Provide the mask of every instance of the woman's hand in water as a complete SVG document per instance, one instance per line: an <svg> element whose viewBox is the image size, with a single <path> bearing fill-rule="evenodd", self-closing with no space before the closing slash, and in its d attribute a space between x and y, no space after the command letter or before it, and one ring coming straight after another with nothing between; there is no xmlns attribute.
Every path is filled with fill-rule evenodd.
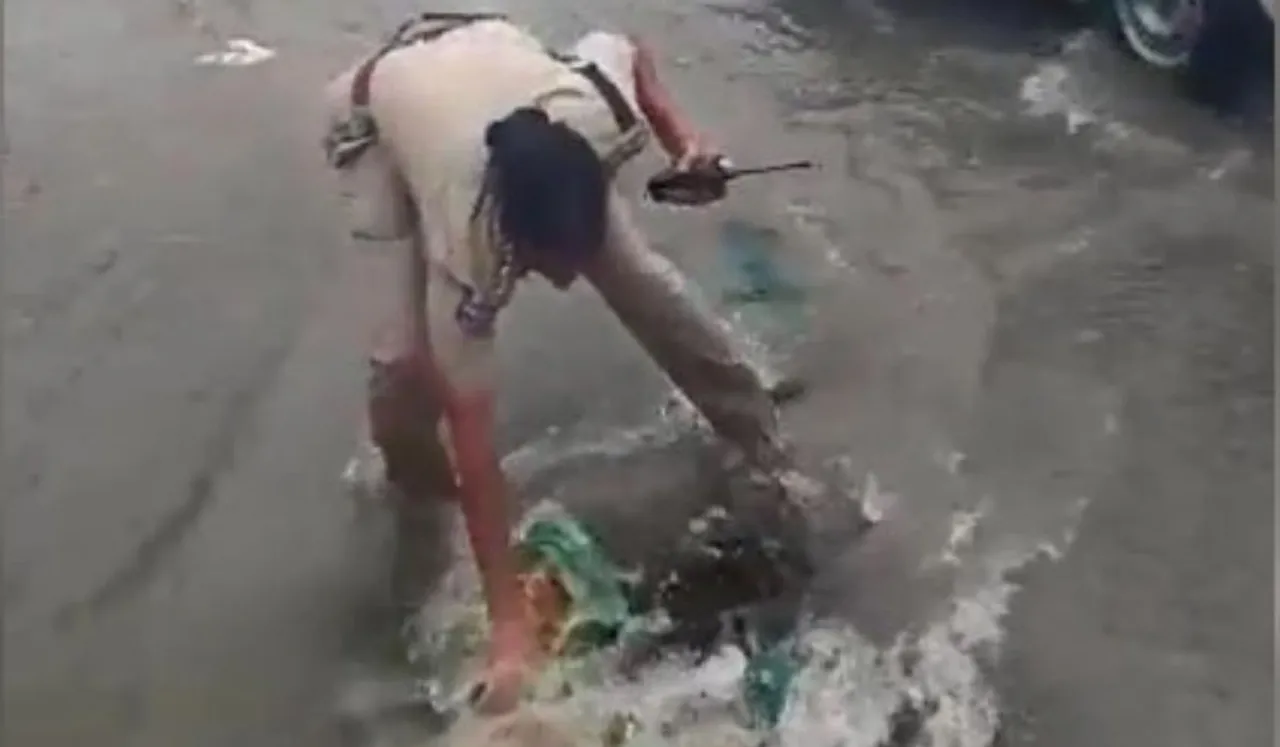
<svg viewBox="0 0 1280 747"><path fill-rule="evenodd" d="M472 694L472 704L476 711L488 715L496 715L508 712L517 706L524 689L535 673L540 655L531 620L524 624L504 626L506 630L495 630L491 645L489 662L483 675Z"/></svg>

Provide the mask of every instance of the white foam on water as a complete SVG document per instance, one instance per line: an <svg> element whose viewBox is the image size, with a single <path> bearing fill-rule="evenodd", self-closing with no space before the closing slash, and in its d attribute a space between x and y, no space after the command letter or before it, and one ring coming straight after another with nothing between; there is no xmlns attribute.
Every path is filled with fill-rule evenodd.
<svg viewBox="0 0 1280 747"><path fill-rule="evenodd" d="M959 568L957 590L937 618L881 648L848 624L834 621L811 625L800 641L809 662L797 677L788 707L770 743L779 747L884 747L890 738L896 716L906 703L921 714L921 734L908 744L935 747L990 747L1000 723L999 694L986 678L987 666L998 659L1005 634L1003 623L1017 586L1009 579L1013 572L1038 559L1060 560L1068 551L1087 500L1075 503L1059 537L1013 537L960 559L960 549L973 542L975 528L993 509L986 500L974 511L957 512L938 558ZM697 666L687 661L665 661L643 671L632 682L615 677L607 653L551 671L536 700L537 710L574 735L576 745L606 744L601 736L623 718L630 724L628 744L637 747L676 746L758 747L762 736L744 727L740 688L745 666L744 654L730 647ZM440 651L451 627L476 630L483 619L475 573L462 536L458 537L452 569L422 617L419 635L422 651ZM555 448L534 444L520 458L525 466L546 465L597 448L619 453L644 442L634 431L620 431L597 447L558 440ZM433 684L441 696L465 683L465 666L442 674ZM466 644L479 651L478 634ZM565 682L574 684L566 696Z"/></svg>
<svg viewBox="0 0 1280 747"><path fill-rule="evenodd" d="M972 511L958 511L953 513L947 538L943 547L936 557L927 559L922 566L927 569L943 565L958 567L962 564L960 552L972 545L977 528L981 521L987 517L992 509L992 502L989 497L984 497Z"/></svg>
<svg viewBox="0 0 1280 747"><path fill-rule="evenodd" d="M540 473L559 465L594 457L622 457L644 449L660 448L671 444L687 433L706 429L706 424L690 401L680 392L673 390L653 421L629 428L578 428L566 433L557 427L548 428L542 436L516 448L502 458L501 465L506 476L517 484L523 483ZM346 494L359 506L384 504L386 500L385 464L381 453L366 431L359 435L354 449L339 477Z"/></svg>
<svg viewBox="0 0 1280 747"><path fill-rule="evenodd" d="M1064 64L1057 62L1048 62L1040 65L1020 83L1020 97L1026 105L1028 114L1035 117L1046 117L1058 114L1063 117L1069 134L1076 134L1085 126L1097 122L1097 114L1082 100L1075 81Z"/></svg>
<svg viewBox="0 0 1280 747"><path fill-rule="evenodd" d="M1091 68L1089 60L1096 56L1096 46L1106 41L1093 33L1082 33L1071 38L1064 46L1060 59L1041 62L1020 81L1018 94L1023 106L1023 114L1037 118L1060 117L1069 136L1086 135L1095 147L1128 152L1163 159L1194 155L1182 141L1117 118L1117 112L1125 108L1116 105L1126 97L1115 81ZM1211 180L1215 171L1209 171L1207 175Z"/></svg>
<svg viewBox="0 0 1280 747"><path fill-rule="evenodd" d="M975 560L970 568L971 578L952 599L945 613L917 634L905 634L887 648L878 647L850 626L834 622L812 628L802 639L811 663L797 677L789 704L772 742L779 747L881 747L888 743L896 714L907 704L924 713L921 735L909 744L936 747L990 747L999 726L1000 706L996 691L985 677L985 666L997 660L1004 637L1003 620L1017 587L1009 578L1012 573L1040 557L1059 560L1073 537L1073 528L1056 541L1011 542ZM537 710L576 736L575 744L595 744L620 716L631 722L634 735L627 743L641 747L653 745L759 745L761 736L743 727L740 685L746 662L742 652L729 646L700 665L668 660L642 672L633 682L607 676L608 663L601 659L552 676L557 684L544 687ZM430 606L435 627L478 614L474 575L463 556L445 593ZM566 698L559 682L579 683Z"/></svg>
<svg viewBox="0 0 1280 747"><path fill-rule="evenodd" d="M680 424L673 419L663 419L654 423L623 429L607 429L590 438L563 438L558 430L549 430L547 437L533 441L514 450L502 459L503 470L511 479L520 482L557 465L589 457L622 457L645 448L655 448L673 443L681 434Z"/></svg>
<svg viewBox="0 0 1280 747"><path fill-rule="evenodd" d="M382 453L373 442L367 433L362 433L357 442L354 452L344 468L340 479L347 495L355 501L358 506L380 505L386 501L386 468Z"/></svg>

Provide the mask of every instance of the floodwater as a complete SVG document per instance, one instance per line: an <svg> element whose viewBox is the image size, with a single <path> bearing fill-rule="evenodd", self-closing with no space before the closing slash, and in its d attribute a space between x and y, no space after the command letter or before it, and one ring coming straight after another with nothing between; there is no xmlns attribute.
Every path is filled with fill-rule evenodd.
<svg viewBox="0 0 1280 747"><path fill-rule="evenodd" d="M1065 10L1036 4L767 0L641 5L607 1L521 5L519 16L558 41L594 25L634 30L656 47L679 98L740 164L810 157L821 170L743 181L725 205L699 214L640 208L651 237L717 301L738 282L720 249L726 229L765 236L805 303L780 309L724 304L810 382L810 395L786 408L785 421L806 466L884 511L883 524L853 543L848 502L815 508L820 573L813 590L811 645L840 654L806 672L781 732L784 744L883 745L905 700L920 705L919 734L895 733L891 745L1263 745L1272 710L1273 152L1266 123L1222 121L1180 99L1167 80L1132 63ZM5 723L16 743L36 745L337 744L341 698L360 682L390 680L377 613L386 534L354 513L338 479L356 439L363 351L389 282L387 258L343 244L316 147L318 86L412 8L391 0L366 6L185 2L170 7L41 1L7 7L6 316ZM524 289L504 332L503 431L524 501L555 499L589 519L620 558L639 563L698 510L709 480L658 375L585 290L563 295ZM709 709L685 739L737 738L727 714L698 693L733 683L735 660L729 652L701 668L651 671L639 693L620 684L587 691L558 706L567 721L591 733L624 701L653 729L676 703ZM196 62L244 36L276 55L232 68Z"/></svg>

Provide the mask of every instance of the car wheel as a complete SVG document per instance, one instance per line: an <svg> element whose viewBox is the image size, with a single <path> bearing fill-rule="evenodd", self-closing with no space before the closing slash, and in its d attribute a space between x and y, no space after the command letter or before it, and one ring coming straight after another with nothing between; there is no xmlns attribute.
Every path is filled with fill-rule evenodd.
<svg viewBox="0 0 1280 747"><path fill-rule="evenodd" d="M1194 97L1209 104L1226 106L1242 92L1258 57L1271 49L1273 23L1259 0L1101 0L1105 23L1131 53L1153 67L1178 72L1182 83Z"/></svg>
<svg viewBox="0 0 1280 747"><path fill-rule="evenodd" d="M1110 0L1114 27L1130 50L1138 57L1152 66L1163 69L1180 69L1188 66L1205 27L1207 18L1207 6L1214 0Z"/></svg>

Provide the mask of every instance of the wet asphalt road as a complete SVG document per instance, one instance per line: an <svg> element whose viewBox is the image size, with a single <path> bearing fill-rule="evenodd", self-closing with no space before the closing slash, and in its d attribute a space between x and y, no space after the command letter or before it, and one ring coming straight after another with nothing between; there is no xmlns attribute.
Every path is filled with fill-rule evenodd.
<svg viewBox="0 0 1280 747"><path fill-rule="evenodd" d="M1005 697L1005 745L1263 745L1270 734L1272 693L1272 147L1259 128L1228 126L1178 99L1167 82L1133 64L1058 10L1011 2L959 11L952 4L737 0L710 5L543 2L520 14L559 40L593 24L629 28L652 38L682 99L739 160L808 157L824 162L821 173L746 184L725 207L699 217L646 211L655 241L712 289L723 284L713 251L716 227L732 219L776 229L787 267L813 290L804 341L790 348L815 389L787 418L807 460L846 456L851 474L873 474L898 497L885 531L862 547L832 540L823 601L873 631L889 634L922 613L911 567L938 544L954 509L993 506L982 542L1061 533L1074 506L1088 503L1068 557L1024 571L997 680ZM306 12L250 0L177 4L21 0L6 7L8 159L5 164L5 724L14 745L329 745L333 687L360 656L381 572L377 551L356 535L336 478L353 444L369 329L385 310L386 258L343 241L318 149L317 86L410 10L408 3L312 4ZM507 339L503 431L512 449L550 429L644 423L662 397L662 381L587 295L530 291ZM241 34L279 51L275 59L247 68L201 68L192 59Z"/></svg>

